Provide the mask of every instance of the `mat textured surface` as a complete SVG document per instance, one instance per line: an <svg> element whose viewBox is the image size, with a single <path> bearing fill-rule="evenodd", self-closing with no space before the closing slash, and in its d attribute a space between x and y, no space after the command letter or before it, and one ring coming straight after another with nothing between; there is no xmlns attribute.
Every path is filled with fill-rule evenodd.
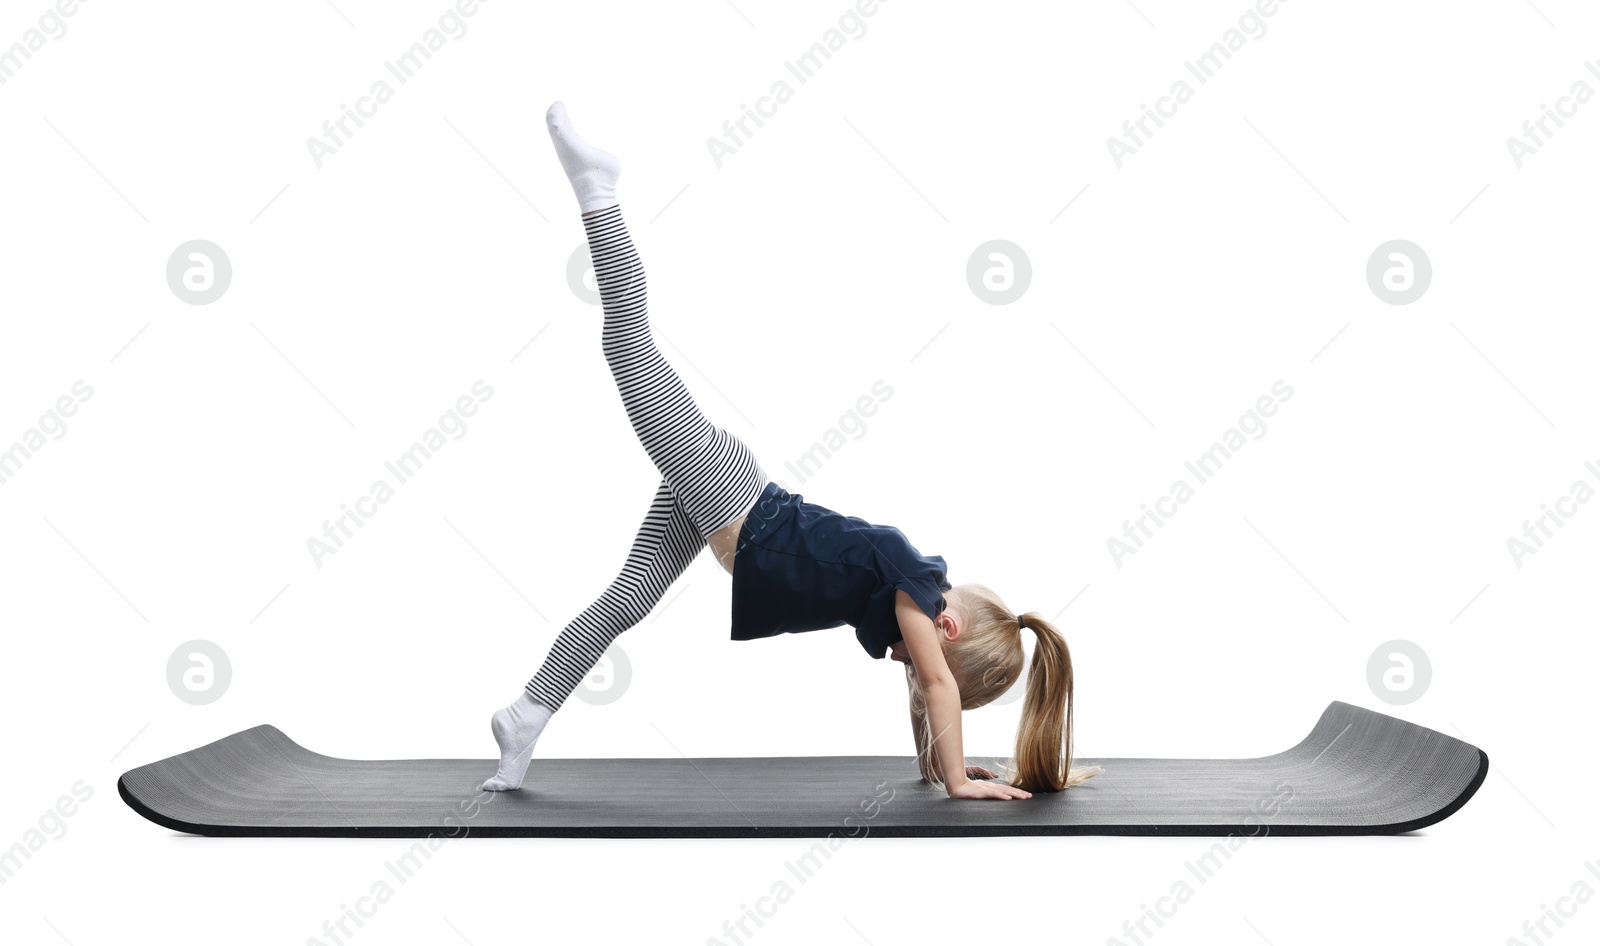
<svg viewBox="0 0 1600 946"><path fill-rule="evenodd" d="M1334 701L1305 739L1283 753L1255 759L1083 759L1107 770L1076 789L1020 801L956 801L921 779L912 756L571 759L535 758L522 791L494 794L476 788L496 768L493 760L347 760L305 750L271 725L257 726L187 752L130 770L118 781L121 798L141 816L173 830L215 836L793 837L1067 835L1319 835L1394 834L1430 826L1453 814L1475 793L1489 768L1485 752L1454 737L1349 704Z"/></svg>

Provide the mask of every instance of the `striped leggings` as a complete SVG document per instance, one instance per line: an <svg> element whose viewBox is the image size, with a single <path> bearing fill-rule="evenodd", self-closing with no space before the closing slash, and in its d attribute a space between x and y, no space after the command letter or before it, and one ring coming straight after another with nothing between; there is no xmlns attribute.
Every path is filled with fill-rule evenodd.
<svg viewBox="0 0 1600 946"><path fill-rule="evenodd" d="M662 478L620 571L600 596L563 629L525 690L552 710L559 708L618 635L642 621L716 532L750 510L769 479L750 449L735 435L709 422L654 342L648 320L645 273L618 206L582 217L604 311L602 347L632 426Z"/></svg>

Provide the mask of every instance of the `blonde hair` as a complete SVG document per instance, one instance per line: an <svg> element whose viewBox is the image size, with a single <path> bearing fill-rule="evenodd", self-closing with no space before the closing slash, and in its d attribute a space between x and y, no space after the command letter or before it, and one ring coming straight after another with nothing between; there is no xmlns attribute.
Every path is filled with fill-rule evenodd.
<svg viewBox="0 0 1600 946"><path fill-rule="evenodd" d="M1036 646L1028 673L1014 757L1003 769L1006 782L1031 792L1053 792L1072 787L1103 771L1099 766L1072 768L1073 671L1070 653L1060 630L1033 612L1015 616L994 591L983 584L967 582L946 593L947 607L958 611L965 620L958 638L943 643L944 655L959 686L962 710L976 709L1002 696L1023 673L1022 625L1035 632ZM933 758L931 726L927 718L925 698L913 666L907 663L906 670L913 722L919 734L920 763L924 777L935 783L943 781Z"/></svg>

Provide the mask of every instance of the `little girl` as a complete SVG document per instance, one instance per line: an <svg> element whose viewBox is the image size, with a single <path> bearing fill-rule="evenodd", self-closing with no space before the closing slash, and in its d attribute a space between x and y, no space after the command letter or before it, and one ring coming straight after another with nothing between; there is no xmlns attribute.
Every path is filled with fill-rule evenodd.
<svg viewBox="0 0 1600 946"><path fill-rule="evenodd" d="M1026 799L1035 791L1061 791L1099 771L1071 768L1073 672L1069 651L1058 629L1035 614L1015 615L990 588L977 583L949 584L943 557L919 554L899 529L867 522L809 502L772 482L745 443L708 421L654 343L647 316L645 275L614 194L621 167L615 156L590 146L572 129L561 101L545 115L555 149L577 195L603 305L602 347L634 430L663 477L620 573L599 598L566 625L519 699L492 715L491 728L501 753L498 772L481 787L495 792L520 788L541 730L619 634L640 622L706 545L732 577L732 639L741 640L850 625L869 656L903 662L921 774L956 799ZM1013 762L1002 785L987 780L1000 774L964 761L960 712L987 704L1007 691L1023 669L1022 628L1036 635Z"/></svg>

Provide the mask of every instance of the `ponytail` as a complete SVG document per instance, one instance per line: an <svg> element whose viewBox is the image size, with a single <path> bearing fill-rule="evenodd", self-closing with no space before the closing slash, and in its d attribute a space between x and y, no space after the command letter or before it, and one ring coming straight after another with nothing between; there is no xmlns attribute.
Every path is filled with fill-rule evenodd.
<svg viewBox="0 0 1600 946"><path fill-rule="evenodd" d="M1073 671L1070 653L1064 638L1054 626L1033 612L1017 616L1021 626L1033 630L1036 638L1036 647L1027 675L1025 694L1017 736L1011 783L1030 792L1055 792L1077 785L1101 771L1098 766L1074 769L1072 765Z"/></svg>

